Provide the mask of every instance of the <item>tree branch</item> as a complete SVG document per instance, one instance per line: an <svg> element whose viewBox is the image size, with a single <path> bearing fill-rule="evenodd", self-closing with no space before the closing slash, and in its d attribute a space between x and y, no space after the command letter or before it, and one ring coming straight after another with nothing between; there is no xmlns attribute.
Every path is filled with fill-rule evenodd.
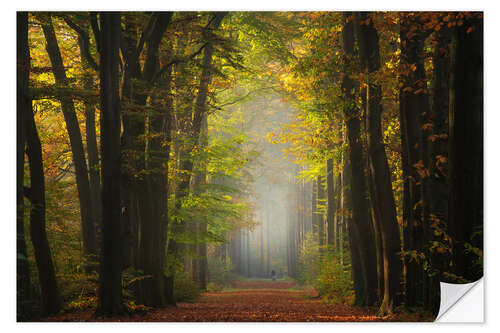
<svg viewBox="0 0 500 333"><path fill-rule="evenodd" d="M70 17L66 15L61 15L61 16L68 26L74 30L79 36L79 41L81 44L80 48L82 52L83 57L87 60L88 64L96 71L99 71L99 67L97 63L92 56L90 52L90 44L88 31L87 31L72 21Z"/></svg>
<svg viewBox="0 0 500 333"><path fill-rule="evenodd" d="M271 90L276 91L275 87L271 86L269 87L264 87L258 88L248 92L248 93L241 97L235 99L235 100L222 104L219 106L214 105L210 105L211 107L216 109L219 110L223 110L224 107L228 106L233 105L243 100L244 100L251 95L259 91L264 90Z"/></svg>
<svg viewBox="0 0 500 333"><path fill-rule="evenodd" d="M96 42L97 49L100 54L101 52L101 47L102 43L101 42L101 38L99 26L97 18L97 13L95 12L91 12L90 15L90 21L91 25L94 35Z"/></svg>
<svg viewBox="0 0 500 333"><path fill-rule="evenodd" d="M140 38L136 47L136 57L140 57L139 56L145 44L145 42L150 33L151 32L155 22L155 18L157 18L157 16L153 13L148 21L146 26L143 30L141 34Z"/></svg>
<svg viewBox="0 0 500 333"><path fill-rule="evenodd" d="M152 82L154 83L165 71L169 69L169 67L175 64L185 63L191 60L201 53L208 43L209 42L205 42L199 49L190 55L180 58L176 58L172 60L166 64L162 66L159 70L153 77Z"/></svg>

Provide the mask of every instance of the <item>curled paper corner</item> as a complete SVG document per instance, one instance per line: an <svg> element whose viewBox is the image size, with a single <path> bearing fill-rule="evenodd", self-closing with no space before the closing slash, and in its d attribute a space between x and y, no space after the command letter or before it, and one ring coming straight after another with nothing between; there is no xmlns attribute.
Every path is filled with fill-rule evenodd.
<svg viewBox="0 0 500 333"><path fill-rule="evenodd" d="M484 322L484 279L482 278L474 282L466 284L449 284L451 283L440 282L441 294L440 309L438 315L435 320L437 322L469 322L480 323Z"/></svg>

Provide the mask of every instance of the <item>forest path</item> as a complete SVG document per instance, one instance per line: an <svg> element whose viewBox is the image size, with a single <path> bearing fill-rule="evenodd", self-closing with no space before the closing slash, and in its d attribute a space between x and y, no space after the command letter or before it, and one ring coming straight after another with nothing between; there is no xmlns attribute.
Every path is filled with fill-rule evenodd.
<svg viewBox="0 0 500 333"><path fill-rule="evenodd" d="M45 319L47 321L121 321L144 322L298 322L367 321L392 321L397 319L393 317L375 317L375 309L362 308L339 304L327 304L316 298L317 292L313 289L298 289L295 282L263 280L246 280L244 281L236 281L233 289L228 289L222 292L206 292L197 302L187 303L178 303L177 307L151 310L143 315L133 315L129 317L94 319L92 315L93 311L85 311L73 313L68 313Z"/></svg>
<svg viewBox="0 0 500 333"><path fill-rule="evenodd" d="M206 292L203 297L195 303L180 303L176 309L169 309L162 311L160 321L192 321L225 322L297 322L340 321L381 321L371 311L339 304L335 305L327 304L315 298L317 292L312 289L293 289L297 284L293 282L251 281L235 281L235 289L231 289L221 292Z"/></svg>

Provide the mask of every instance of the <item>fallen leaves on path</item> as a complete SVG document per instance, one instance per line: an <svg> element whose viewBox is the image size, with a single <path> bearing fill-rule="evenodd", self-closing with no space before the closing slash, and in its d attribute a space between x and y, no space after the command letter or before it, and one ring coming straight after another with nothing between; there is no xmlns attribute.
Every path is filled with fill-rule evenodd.
<svg viewBox="0 0 500 333"><path fill-rule="evenodd" d="M340 304L335 305L324 303L317 299L312 299L317 293L313 290L286 290L296 284L292 282L237 281L234 286L240 290L221 292L209 292L204 294L202 298L193 303L180 303L175 307L164 309L155 309L148 312L144 315L136 315L113 318L96 319L92 318L92 311L68 313L48 318L44 321L116 321L139 322L318 322L347 321L351 322L368 321L391 321L398 320L394 317L377 317L374 309L359 308Z"/></svg>
<svg viewBox="0 0 500 333"><path fill-rule="evenodd" d="M268 281L246 281L236 280L233 284L235 288L248 289L288 289L293 287L296 286L296 282Z"/></svg>

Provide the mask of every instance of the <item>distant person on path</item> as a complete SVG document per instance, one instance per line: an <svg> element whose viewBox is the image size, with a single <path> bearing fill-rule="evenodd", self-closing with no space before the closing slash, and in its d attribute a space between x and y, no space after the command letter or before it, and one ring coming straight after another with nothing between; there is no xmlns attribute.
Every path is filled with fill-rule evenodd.
<svg viewBox="0 0 500 333"><path fill-rule="evenodd" d="M276 273L273 269L271 273L272 281L275 281L276 279Z"/></svg>

